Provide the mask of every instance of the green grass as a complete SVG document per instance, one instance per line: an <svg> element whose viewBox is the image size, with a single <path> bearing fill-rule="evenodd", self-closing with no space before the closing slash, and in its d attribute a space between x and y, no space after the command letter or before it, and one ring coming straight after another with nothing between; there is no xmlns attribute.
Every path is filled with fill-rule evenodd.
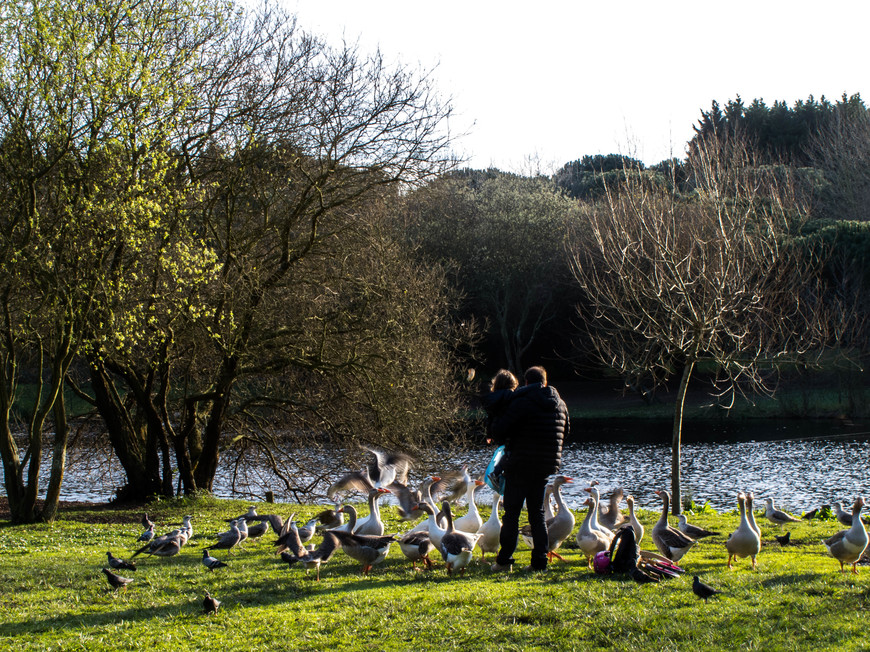
<svg viewBox="0 0 870 652"><path fill-rule="evenodd" d="M724 539L737 525L737 516L706 511L690 517L694 523L724 534L701 542L682 560L687 575L656 585L639 586L622 576L601 577L586 569L584 561L570 539L563 551L568 563L555 562L546 574L492 574L485 565L475 563L463 577L448 578L440 563L434 572L413 571L396 545L387 560L364 579L358 565L340 551L323 569L321 582L312 581L299 567L289 568L271 553L272 533L230 556L229 567L210 573L199 564L201 552L226 525L225 519L244 512L248 503L203 499L160 502L147 507L164 532L191 513L196 535L175 559L140 558L135 580L126 592L111 591L101 572L107 550L128 559L140 530L141 511L68 511L54 524L0 527L0 649L25 650L203 649L246 650L586 650L609 649L634 650L846 650L870 649L866 620L870 603L870 569L861 568L859 576L839 573L839 564L827 555L819 540L840 529L835 521L802 522L791 528L793 545L782 548L772 538L779 530L760 521L764 543L755 572L741 559L733 571L727 571ZM724 592L706 604L690 591L693 573ZM305 518L317 511L315 506L259 505L258 510ZM200 603L206 589L223 602L219 614L204 616ZM528 550L520 543L517 557L521 566L528 562ZM642 512L648 529L658 515ZM389 520L390 532L407 529Z"/></svg>

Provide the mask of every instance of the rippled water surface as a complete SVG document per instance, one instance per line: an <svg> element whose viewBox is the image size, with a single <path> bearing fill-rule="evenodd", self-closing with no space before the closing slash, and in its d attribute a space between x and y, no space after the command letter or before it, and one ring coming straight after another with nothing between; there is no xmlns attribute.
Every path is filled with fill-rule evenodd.
<svg viewBox="0 0 870 652"><path fill-rule="evenodd" d="M844 433L839 425L799 423L784 429L766 423L763 432L718 432L716 442L689 441L682 446L682 493L700 503L707 501L719 511L734 509L737 491L753 491L758 498L773 496L778 506L799 513L835 500L850 502L856 496L870 493L870 433L857 430ZM562 488L569 506L575 507L586 495L583 489L593 479L599 480L603 495L618 486L633 494L639 507L658 510L661 504L653 490L670 487L670 446L660 434L653 436L635 426L617 433L601 431L584 433L584 440L570 443L563 453L563 472L577 481ZM78 451L72 451L61 500L106 501L114 497L115 488L123 483L123 473L115 457L108 451ZM233 493L228 469L222 469L215 483L215 494L221 497L261 498L267 490L273 490L278 500L291 500L279 492L281 484L264 468L255 466L236 480L236 489L242 488L242 493ZM449 463L453 469L466 462L473 473L482 473L492 449L481 448ZM488 505L492 495L485 488L477 493L477 502ZM416 469L418 477L444 469ZM635 443L642 438L652 438L656 443ZM756 440L752 436L778 438Z"/></svg>

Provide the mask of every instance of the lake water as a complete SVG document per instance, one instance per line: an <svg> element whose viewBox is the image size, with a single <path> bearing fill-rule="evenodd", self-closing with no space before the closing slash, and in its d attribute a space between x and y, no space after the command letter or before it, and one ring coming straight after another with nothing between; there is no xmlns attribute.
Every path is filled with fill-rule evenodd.
<svg viewBox="0 0 870 652"><path fill-rule="evenodd" d="M856 496L870 494L870 433L864 424L801 421L781 422L766 421L749 426L741 423L685 425L682 452L682 485L684 497L690 496L698 503L708 502L719 511L735 509L738 491L753 491L760 506L766 496L774 497L778 507L799 513L833 501L851 503ZM562 489L570 507L576 507L587 495L583 490L592 479L599 481L603 496L618 486L634 496L639 508L661 510L661 500L653 493L657 489L670 489L670 426L611 421L573 429L576 437L563 451L563 472L576 480ZM62 493L62 500L101 502L113 499L115 487L123 484L123 472L109 450L93 451L72 450ZM293 500L278 491L282 484L263 467L251 465L231 478L229 469L222 468L215 482L216 496L260 500L270 489L278 500ZM484 447L469 451L445 464L448 469L468 464L472 473L481 474L493 449ZM476 494L477 503L490 505L491 495L486 487ZM416 479L445 469L417 469ZM320 493L325 493L327 482L317 486Z"/></svg>

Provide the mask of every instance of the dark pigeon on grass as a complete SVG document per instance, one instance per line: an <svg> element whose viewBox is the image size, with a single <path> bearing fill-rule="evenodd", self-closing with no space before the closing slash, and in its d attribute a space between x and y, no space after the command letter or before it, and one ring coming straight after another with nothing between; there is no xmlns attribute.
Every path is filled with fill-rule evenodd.
<svg viewBox="0 0 870 652"><path fill-rule="evenodd" d="M698 576L694 576L692 588L694 594L700 598L707 602L708 598L721 593L722 592L700 581Z"/></svg>
<svg viewBox="0 0 870 652"><path fill-rule="evenodd" d="M133 578L124 578L114 573L107 568L103 568L102 571L106 576L109 584L116 590L123 587L126 591L126 586L133 582Z"/></svg>
<svg viewBox="0 0 870 652"><path fill-rule="evenodd" d="M211 571L213 571L218 568L227 567L226 563L212 556L207 548L203 550L203 556L201 562L203 565Z"/></svg>
<svg viewBox="0 0 870 652"><path fill-rule="evenodd" d="M132 562L126 561L122 559L116 557L109 551L107 551L108 563L110 567L116 570L125 570L136 571L136 565Z"/></svg>
<svg viewBox="0 0 870 652"><path fill-rule="evenodd" d="M220 606L221 602L211 596L209 592L205 590L205 596L202 603L205 614L217 614Z"/></svg>
<svg viewBox="0 0 870 652"><path fill-rule="evenodd" d="M149 542L154 539L155 533L155 527L153 523L138 537L137 541L142 542Z"/></svg>
<svg viewBox="0 0 870 652"><path fill-rule="evenodd" d="M787 530L786 534L781 536L779 535L774 535L776 539L781 546L785 546L790 544L790 540L791 532Z"/></svg>

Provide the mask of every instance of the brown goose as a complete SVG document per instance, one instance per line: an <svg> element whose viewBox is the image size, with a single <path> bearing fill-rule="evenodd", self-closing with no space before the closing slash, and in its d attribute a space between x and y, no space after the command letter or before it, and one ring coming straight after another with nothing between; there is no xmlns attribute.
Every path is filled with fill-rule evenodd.
<svg viewBox="0 0 870 652"><path fill-rule="evenodd" d="M761 548L760 536L756 530L752 528L749 520L745 494L740 493L737 498L740 517L740 522L737 529L731 534L725 544L729 553L728 564L729 570L733 569L732 563L733 557L751 557L752 570L756 570L756 557Z"/></svg>
<svg viewBox="0 0 870 652"><path fill-rule="evenodd" d="M620 510L619 505L624 496L624 489L618 488L611 493L609 500L609 505L605 507L599 504L599 524L613 531L626 521Z"/></svg>
<svg viewBox="0 0 870 652"><path fill-rule="evenodd" d="M345 553L353 559L361 563L362 574L366 577L373 566L383 562L387 557L391 544L397 540L392 536L384 536L362 535L333 530L331 532L337 537Z"/></svg>
<svg viewBox="0 0 870 652"><path fill-rule="evenodd" d="M465 532L455 529L452 517L450 503L446 500L443 505L443 509L447 522L447 526L440 542L439 549L446 564L448 576L452 574L455 570L459 570L460 575L464 574L465 567L469 564L473 557L473 550L481 535Z"/></svg>
<svg viewBox="0 0 870 652"><path fill-rule="evenodd" d="M407 559L411 560L413 569L417 570L416 563L419 561L425 564L430 571L433 567L433 563L429 555L436 549L429 536L428 531L409 531L398 539L398 543L401 550Z"/></svg>
<svg viewBox="0 0 870 652"><path fill-rule="evenodd" d="M860 514L865 503L863 497L858 497L852 507L852 526L847 530L842 530L823 542L830 554L841 563L841 572L844 572L844 566L847 562L852 565L852 573L857 574L857 563L868 544L868 535L864 527Z"/></svg>
<svg viewBox="0 0 870 652"><path fill-rule="evenodd" d="M680 560L696 542L696 541L668 524L668 515L670 496L667 491L656 490L657 494L663 499L663 509L660 518L652 529L651 538L660 552L671 561L676 562Z"/></svg>

